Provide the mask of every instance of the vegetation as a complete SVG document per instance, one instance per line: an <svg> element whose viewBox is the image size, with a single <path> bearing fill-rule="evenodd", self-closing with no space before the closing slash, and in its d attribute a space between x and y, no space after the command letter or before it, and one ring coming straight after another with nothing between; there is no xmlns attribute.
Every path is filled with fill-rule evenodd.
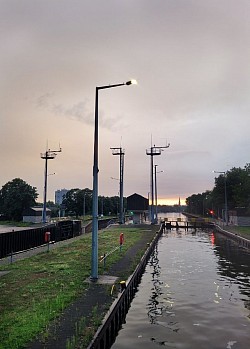
<svg viewBox="0 0 250 349"><path fill-rule="evenodd" d="M29 227L33 224L32 223L16 221L7 221L1 220L0 223L0 225L12 226L19 227Z"/></svg>
<svg viewBox="0 0 250 349"><path fill-rule="evenodd" d="M4 185L0 191L0 214L1 220L22 221L23 215L23 211L27 208L34 206L38 207L42 207L43 203L35 202L38 196L37 192L37 188L31 186L21 179L20 178L16 178ZM83 189L76 188L68 191L61 206L56 204L51 201L47 201L47 206L51 211L51 217L54 218L59 216L59 210L65 211L65 215L77 217L90 215L92 211L92 190L87 188ZM119 196L109 197L99 196L98 201L98 212L104 216L113 216L118 214L119 210ZM124 206L126 206L126 198L124 198Z"/></svg>
<svg viewBox="0 0 250 349"><path fill-rule="evenodd" d="M38 195L35 187L31 186L21 179L20 178L16 178L4 185L0 191L0 213L8 220L14 220L18 221L22 220L23 210L30 207L35 205L35 201Z"/></svg>
<svg viewBox="0 0 250 349"><path fill-rule="evenodd" d="M244 238L249 239L250 239L250 227L246 227L232 226L231 225L227 227L227 231L228 229L229 231L234 233Z"/></svg>
<svg viewBox="0 0 250 349"><path fill-rule="evenodd" d="M0 349L14 349L23 347L37 335L43 331L44 338L48 336L48 325L50 321L59 315L66 306L80 295L84 294L86 286L84 280L89 277L91 268L91 237L89 233L81 237L81 239L68 244L62 247L52 250L48 253L42 253L34 257L20 261L8 266L9 273L0 277L0 310L1 314L0 331ZM106 269L122 257L131 246L140 238L143 233L139 228L119 228L107 230L99 234L99 255L110 252L114 247L119 245L119 235L122 231L125 236L125 243L121 252L117 251L109 256L106 261ZM137 260L133 263L138 263L144 250L142 253L134 257ZM104 266L99 264L99 274L102 274ZM87 326L86 335L94 332ZM83 318L80 326L86 328ZM93 325L94 326L99 323L97 318ZM68 342L69 349L72 343ZM0 270L7 269L2 266ZM124 279L129 275L123 275Z"/></svg>
<svg viewBox="0 0 250 349"><path fill-rule="evenodd" d="M65 215L72 215L77 217L85 214L90 214L92 211L92 190L87 188L83 189L76 188L70 190L67 192L63 201L63 206L65 210ZM98 196L98 212L105 216L118 214L119 210L119 196L110 197ZM126 198L125 201L125 206L126 204Z"/></svg>
<svg viewBox="0 0 250 349"><path fill-rule="evenodd" d="M243 215L250 215L250 164L246 164L245 168L233 168L215 178L215 184L212 190L208 190L202 193L192 195L186 199L187 208L187 212L199 215L217 216L223 218L225 207L225 185L226 187L228 210L236 209L241 210Z"/></svg>

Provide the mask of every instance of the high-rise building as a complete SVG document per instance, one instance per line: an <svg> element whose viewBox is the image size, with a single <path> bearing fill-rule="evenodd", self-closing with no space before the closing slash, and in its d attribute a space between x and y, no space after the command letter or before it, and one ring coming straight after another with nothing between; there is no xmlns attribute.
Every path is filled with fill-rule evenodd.
<svg viewBox="0 0 250 349"><path fill-rule="evenodd" d="M61 190L56 190L55 193L55 203L61 205L64 198L64 197L68 191L67 189L59 189Z"/></svg>

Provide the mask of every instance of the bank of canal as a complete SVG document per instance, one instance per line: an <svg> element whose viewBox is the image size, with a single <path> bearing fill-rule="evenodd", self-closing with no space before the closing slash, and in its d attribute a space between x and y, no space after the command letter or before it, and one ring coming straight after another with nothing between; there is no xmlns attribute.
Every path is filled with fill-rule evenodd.
<svg viewBox="0 0 250 349"><path fill-rule="evenodd" d="M135 297L126 318L126 322L121 329L112 349L119 349L131 347L139 349L156 348L160 345L167 348L190 349L198 348L207 349L243 349L248 348L250 339L250 251L240 247L231 240L216 232L210 231L187 231L181 230L165 233L159 241L155 250L150 259Z"/></svg>

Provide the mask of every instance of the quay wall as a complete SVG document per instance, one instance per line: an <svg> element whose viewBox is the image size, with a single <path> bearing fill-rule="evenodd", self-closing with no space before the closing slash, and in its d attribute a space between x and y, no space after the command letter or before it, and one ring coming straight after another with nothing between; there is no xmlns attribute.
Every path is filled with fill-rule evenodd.
<svg viewBox="0 0 250 349"><path fill-rule="evenodd" d="M218 232L228 237L234 241L240 246L245 248L250 249L250 240L242 237L235 233L230 232L226 230L218 225L215 224L214 227Z"/></svg>
<svg viewBox="0 0 250 349"><path fill-rule="evenodd" d="M128 280L126 287L114 302L105 317L103 323L99 328L96 333L93 339L87 349L106 349L110 348L114 341L116 337L119 330L124 322L125 318L135 294L137 292L137 288L140 282L148 261L163 231L163 227L161 226L154 239L150 244L140 262L137 266L134 272Z"/></svg>

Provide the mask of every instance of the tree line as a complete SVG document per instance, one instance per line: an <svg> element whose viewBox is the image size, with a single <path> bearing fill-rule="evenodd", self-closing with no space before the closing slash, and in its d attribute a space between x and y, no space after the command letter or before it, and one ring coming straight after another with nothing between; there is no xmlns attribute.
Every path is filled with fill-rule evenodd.
<svg viewBox="0 0 250 349"><path fill-rule="evenodd" d="M244 168L234 167L232 169L220 174L216 177L214 186L212 190L207 190L204 192L192 195L186 199L186 204L187 206L186 211L193 214L207 216L217 216L224 219L226 202L228 210L242 209L246 215L250 215L250 165L248 162Z"/></svg>
<svg viewBox="0 0 250 349"><path fill-rule="evenodd" d="M62 208L65 209L65 215L72 215L77 217L84 215L92 215L92 190L88 188L82 189L76 188L68 191L63 199ZM119 196L108 197L104 196L98 196L98 211L100 215L117 215L119 212ZM124 207L126 207L126 198L124 198Z"/></svg>
<svg viewBox="0 0 250 349"><path fill-rule="evenodd" d="M30 185L20 178L16 178L3 185L0 191L0 218L3 220L22 221L24 210L30 207L42 207L43 203L36 202L38 195L37 188ZM76 188L68 191L64 198L61 206L57 205L50 201L47 202L47 208L51 208L53 218L59 215L59 210L63 210L66 216L73 216L77 217L85 215L92 215L92 190L87 188L83 189ZM104 215L117 215L119 211L119 196L110 197L100 196L98 198L98 213ZM124 198L124 207L126 207L126 198Z"/></svg>

